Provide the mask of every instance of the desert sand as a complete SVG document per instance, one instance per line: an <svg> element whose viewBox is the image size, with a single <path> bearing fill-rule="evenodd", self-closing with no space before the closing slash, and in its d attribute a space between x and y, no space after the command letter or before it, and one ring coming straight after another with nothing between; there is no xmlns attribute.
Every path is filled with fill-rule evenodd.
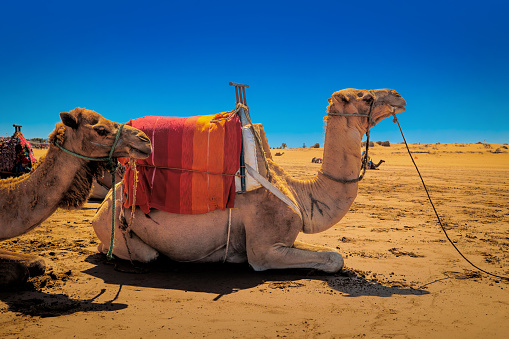
<svg viewBox="0 0 509 339"><path fill-rule="evenodd" d="M337 248L345 259L345 269L335 274L326 274L311 270L290 270L255 272L246 264L179 264L162 259L143 267L144 273L127 273L133 270L129 262L110 263L96 248L98 243L90 224L99 202L88 202L82 209L71 211L59 210L35 230L20 237L1 242L2 248L41 256L46 259L47 269L43 276L33 278L17 291L0 292L0 337L5 338L153 338L357 338L509 338L509 281L479 272L464 260L447 240L437 221L415 169L403 144L392 144L388 147L377 145L369 149L373 161L385 160L378 170L369 170L360 185L358 196L350 211L342 221L327 231L317 234L301 234L298 240ZM422 145L412 144L410 148L449 236L468 259L481 268L501 276L509 276L509 155L507 146L491 144L444 144ZM285 154L273 158L298 179L314 176L321 165L312 163L310 158L322 156L323 149L279 149Z"/></svg>

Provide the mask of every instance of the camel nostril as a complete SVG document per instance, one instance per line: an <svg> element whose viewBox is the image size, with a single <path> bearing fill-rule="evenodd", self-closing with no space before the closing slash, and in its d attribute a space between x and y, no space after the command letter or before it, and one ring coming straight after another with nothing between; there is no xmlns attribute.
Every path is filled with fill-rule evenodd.
<svg viewBox="0 0 509 339"><path fill-rule="evenodd" d="M138 138L142 141L146 142L150 142L150 140L147 136L143 135L138 135Z"/></svg>

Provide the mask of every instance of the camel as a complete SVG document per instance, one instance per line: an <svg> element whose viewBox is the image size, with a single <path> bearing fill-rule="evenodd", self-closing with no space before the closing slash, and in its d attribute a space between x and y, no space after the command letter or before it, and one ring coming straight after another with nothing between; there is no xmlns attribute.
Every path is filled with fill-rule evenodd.
<svg viewBox="0 0 509 339"><path fill-rule="evenodd" d="M377 170L380 165L385 162L385 160L381 160L376 164L375 164L371 161L372 162L368 163L369 165L368 169L373 169Z"/></svg>
<svg viewBox="0 0 509 339"><path fill-rule="evenodd" d="M71 209L80 207L86 200L90 191L93 179L101 175L105 166L105 162L92 161L75 156L76 154L92 158L119 157L147 158L152 150L150 141L146 135L137 129L108 120L92 110L77 108L68 112L60 113L61 122L49 136L50 147L47 153L29 173L16 178L0 180L0 241L18 236L28 232L39 225L59 208ZM44 262L42 258L0 250L0 289L10 287L24 282L29 276L44 273ZM117 145L111 150L115 140ZM67 150L60 149L56 144Z"/></svg>
<svg viewBox="0 0 509 339"><path fill-rule="evenodd" d="M113 254L122 259L148 263L162 254L177 262L221 262L238 263L247 262L256 271L296 268L313 269L331 273L339 271L345 265L342 256L336 249L296 241L299 232L314 233L325 231L339 222L348 211L357 195L361 165L361 139L368 129L393 114L405 111L406 102L396 91L389 89L367 90L345 89L332 94L327 108L325 141L322 166L317 175L307 180L295 180L278 165L269 159L270 181L275 186L297 205L302 216L264 187L235 196L235 205L234 209L216 210L208 213L191 215L173 214L154 209L146 216L138 207L131 218L132 209L125 210L122 217L125 233L116 232ZM110 191L91 223L100 241L99 251L105 253L109 250L112 204ZM116 219L120 217L121 207L118 203L114 212ZM120 183L116 188L120 195Z"/></svg>

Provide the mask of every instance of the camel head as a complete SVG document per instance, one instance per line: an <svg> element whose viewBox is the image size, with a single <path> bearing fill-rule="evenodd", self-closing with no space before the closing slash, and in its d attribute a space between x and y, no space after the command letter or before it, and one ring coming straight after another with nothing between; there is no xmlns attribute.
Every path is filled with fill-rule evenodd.
<svg viewBox="0 0 509 339"><path fill-rule="evenodd" d="M394 113L400 113L405 111L406 102L398 92L391 89L361 90L351 89L345 89L335 92L329 100L329 105L327 108L329 115L346 115L350 114L354 115L349 119L356 119L360 127L367 131L369 122L371 127ZM372 122L370 123L367 118L356 116L359 115L368 115L371 109Z"/></svg>
<svg viewBox="0 0 509 339"><path fill-rule="evenodd" d="M65 132L60 135L56 135L58 142L69 150L82 155L94 158L108 157L115 140L121 124L109 120L94 111L81 108L77 108L68 112L63 112L59 114L62 121L60 129L57 124L56 132L65 128ZM130 157L138 159L143 159L148 157L152 151L151 143L148 137L141 131L128 125L124 125L112 156L116 158L123 157Z"/></svg>

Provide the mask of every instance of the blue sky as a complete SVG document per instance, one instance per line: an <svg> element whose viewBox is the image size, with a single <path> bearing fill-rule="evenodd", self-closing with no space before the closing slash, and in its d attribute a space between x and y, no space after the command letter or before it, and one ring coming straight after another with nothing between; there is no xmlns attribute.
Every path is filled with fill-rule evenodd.
<svg viewBox="0 0 509 339"><path fill-rule="evenodd" d="M58 113L78 107L93 109L109 119L121 122L147 115L186 116L215 113L232 109L235 102L234 89L227 84L231 81L248 84L247 97L253 121L263 123L271 146L280 146L283 141L290 147L323 143L323 118L328 99L334 91L350 87L363 89L394 88L407 100L407 111L398 116L409 142L509 143L509 65L509 25L506 17L509 12L509 3L502 1L322 1L96 1L85 1L1 1L0 6L0 129L2 137L13 133L12 123L23 125L22 131L27 138L47 136L59 120ZM401 142L399 131L389 118L372 129L371 140Z"/></svg>

